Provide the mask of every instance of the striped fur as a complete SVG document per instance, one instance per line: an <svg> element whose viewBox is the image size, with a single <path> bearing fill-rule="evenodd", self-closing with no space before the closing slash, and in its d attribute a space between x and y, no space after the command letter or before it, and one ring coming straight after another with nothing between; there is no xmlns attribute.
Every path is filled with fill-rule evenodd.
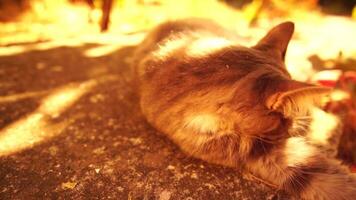
<svg viewBox="0 0 356 200"><path fill-rule="evenodd" d="M242 167L271 182L289 193L297 199L326 200L350 200L356 198L356 180L339 161L326 155L322 147L329 144L321 142L314 142L310 125L313 121L310 109L328 89L291 80L284 64L284 58L289 41L292 35L294 26L291 22L284 23L272 29L256 46L249 48L238 45L237 37L232 33L209 21L196 19L165 22L153 30L139 46L133 59L140 93L140 106L149 123L165 134L188 154L210 162L232 167Z"/></svg>

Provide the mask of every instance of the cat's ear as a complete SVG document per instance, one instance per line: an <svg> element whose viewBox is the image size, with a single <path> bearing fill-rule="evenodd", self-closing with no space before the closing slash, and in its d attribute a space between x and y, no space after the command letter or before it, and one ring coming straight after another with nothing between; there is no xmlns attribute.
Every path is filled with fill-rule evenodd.
<svg viewBox="0 0 356 200"><path fill-rule="evenodd" d="M267 51L267 52L277 56L283 60L285 60L284 59L289 42L293 34L294 30L294 23L290 22L285 22L276 26L269 31L254 47L255 48L260 50Z"/></svg>
<svg viewBox="0 0 356 200"><path fill-rule="evenodd" d="M265 104L268 109L278 112L282 113L284 116L289 117L299 115L305 115L311 106L320 105L322 104L323 97L331 92L331 88L320 86L313 85L305 83L292 80L286 80L280 82L270 93L266 99Z"/></svg>

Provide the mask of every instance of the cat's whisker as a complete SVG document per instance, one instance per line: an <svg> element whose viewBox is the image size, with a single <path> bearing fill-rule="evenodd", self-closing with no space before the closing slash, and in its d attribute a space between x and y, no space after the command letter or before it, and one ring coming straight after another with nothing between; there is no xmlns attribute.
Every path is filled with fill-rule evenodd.
<svg viewBox="0 0 356 200"><path fill-rule="evenodd" d="M314 117L310 116L298 116L294 117L294 119L311 119Z"/></svg>
<svg viewBox="0 0 356 200"><path fill-rule="evenodd" d="M272 140L268 138L266 138L259 136L248 135L245 137L251 138L249 139L254 139L262 141L268 143L272 144L276 142L277 141Z"/></svg>

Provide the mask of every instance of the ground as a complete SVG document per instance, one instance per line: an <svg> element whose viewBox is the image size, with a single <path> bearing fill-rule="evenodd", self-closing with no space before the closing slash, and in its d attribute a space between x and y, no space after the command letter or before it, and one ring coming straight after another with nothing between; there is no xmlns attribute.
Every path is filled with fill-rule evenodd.
<svg viewBox="0 0 356 200"><path fill-rule="evenodd" d="M88 43L75 46L60 46L53 48L42 48L46 42L20 45L27 50L0 55L0 193L0 199L158 199L162 200L175 199L277 199L281 197L274 189L236 170L206 163L187 156L165 137L161 135L146 123L139 110L137 98L132 87L131 70L128 64L134 46L124 46L104 55L94 56L85 56L90 49L100 48L100 44ZM9 53L17 45L7 47Z"/></svg>

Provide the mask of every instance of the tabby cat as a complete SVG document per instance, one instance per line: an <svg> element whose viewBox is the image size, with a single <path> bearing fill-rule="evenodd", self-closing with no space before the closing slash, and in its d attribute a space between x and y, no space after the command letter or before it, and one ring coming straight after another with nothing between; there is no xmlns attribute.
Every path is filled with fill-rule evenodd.
<svg viewBox="0 0 356 200"><path fill-rule="evenodd" d="M330 92L330 89L293 80L286 69L284 62L287 47L294 30L294 24L288 21L273 28L256 45L249 48L239 45L237 35L208 20L198 19L167 21L155 28L138 47L134 56L135 73L137 77L141 109L149 123L172 140L186 153L209 162L231 167L241 167L274 184L297 199L319 200L347 200L356 199L356 178L336 159L326 154L321 145L316 145L309 133L308 123L311 117L310 111L320 100L322 96Z"/></svg>

